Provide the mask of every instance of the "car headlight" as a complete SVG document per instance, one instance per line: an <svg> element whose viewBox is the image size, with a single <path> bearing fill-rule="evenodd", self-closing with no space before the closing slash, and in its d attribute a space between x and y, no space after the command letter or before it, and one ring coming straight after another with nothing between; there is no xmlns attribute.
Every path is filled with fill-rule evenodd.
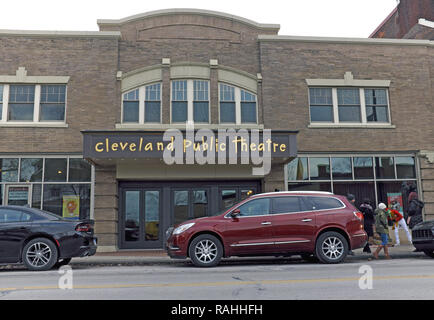
<svg viewBox="0 0 434 320"><path fill-rule="evenodd" d="M181 234L183 232L184 232L193 226L196 223L187 223L189 224L185 224L180 226L176 228L175 229L173 232L174 235Z"/></svg>

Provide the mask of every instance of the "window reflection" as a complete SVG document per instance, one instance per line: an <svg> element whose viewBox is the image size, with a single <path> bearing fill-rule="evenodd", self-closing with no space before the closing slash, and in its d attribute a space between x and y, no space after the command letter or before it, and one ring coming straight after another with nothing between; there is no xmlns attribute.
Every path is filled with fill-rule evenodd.
<svg viewBox="0 0 434 320"><path fill-rule="evenodd" d="M309 159L310 163L310 176L311 180L330 180L330 167L329 158L315 158L313 157Z"/></svg>
<svg viewBox="0 0 434 320"><path fill-rule="evenodd" d="M332 171L333 179L340 180L351 180L352 178L352 171L351 158L347 157L349 158L332 158Z"/></svg>
<svg viewBox="0 0 434 320"><path fill-rule="evenodd" d="M20 181L23 182L38 182L42 181L43 159L39 158L31 159L25 158L21 159L20 177Z"/></svg>

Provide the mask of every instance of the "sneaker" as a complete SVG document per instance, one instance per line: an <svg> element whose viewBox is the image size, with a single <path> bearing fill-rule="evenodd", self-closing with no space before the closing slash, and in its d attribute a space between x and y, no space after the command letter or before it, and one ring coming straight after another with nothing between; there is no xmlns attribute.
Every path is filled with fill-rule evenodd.
<svg viewBox="0 0 434 320"><path fill-rule="evenodd" d="M400 246L400 243L397 243L393 246L396 247Z"/></svg>

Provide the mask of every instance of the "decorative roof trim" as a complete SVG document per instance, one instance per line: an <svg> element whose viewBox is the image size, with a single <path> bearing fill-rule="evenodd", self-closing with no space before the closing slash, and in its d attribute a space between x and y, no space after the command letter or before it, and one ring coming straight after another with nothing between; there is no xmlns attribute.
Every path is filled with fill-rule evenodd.
<svg viewBox="0 0 434 320"><path fill-rule="evenodd" d="M355 44L378 45L390 45L413 46L434 46L434 41L426 40L402 39L371 38L355 38L333 37L325 37L291 36L269 35L258 35L258 41L262 42L271 41L303 42L308 42L313 43L317 42L322 43L332 43Z"/></svg>
<svg viewBox="0 0 434 320"><path fill-rule="evenodd" d="M8 30L4 29L0 31L0 37L17 36L25 37L56 38L65 38L69 37L76 38L100 38L117 39L121 37L121 33L118 31L56 31L34 30Z"/></svg>
<svg viewBox="0 0 434 320"><path fill-rule="evenodd" d="M277 31L281 28L279 24L264 24L255 22L251 20L245 18L216 11L205 10L201 9L176 8L174 9L170 9L158 10L139 14L116 20L117 19L98 19L96 23L100 26L115 25L121 25L126 23L131 22L145 18L149 18L157 16L171 15L184 14L189 14L210 16L217 17L237 22L254 27L260 29L265 29Z"/></svg>

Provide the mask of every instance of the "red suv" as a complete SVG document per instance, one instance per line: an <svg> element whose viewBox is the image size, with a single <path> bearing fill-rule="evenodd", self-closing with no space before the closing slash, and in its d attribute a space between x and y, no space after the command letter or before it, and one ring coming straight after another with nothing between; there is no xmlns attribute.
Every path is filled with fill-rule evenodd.
<svg viewBox="0 0 434 320"><path fill-rule="evenodd" d="M326 192L278 192L259 194L250 197L235 205L221 214L187 221L173 228L168 229L166 233L167 239L166 248L170 258L190 258L195 266L208 267L216 266L223 257L235 256L284 255L301 255L303 259L309 260L317 258L324 263L338 263L344 260L350 249L362 248L366 244L367 235L363 227L363 216L345 197Z"/></svg>

